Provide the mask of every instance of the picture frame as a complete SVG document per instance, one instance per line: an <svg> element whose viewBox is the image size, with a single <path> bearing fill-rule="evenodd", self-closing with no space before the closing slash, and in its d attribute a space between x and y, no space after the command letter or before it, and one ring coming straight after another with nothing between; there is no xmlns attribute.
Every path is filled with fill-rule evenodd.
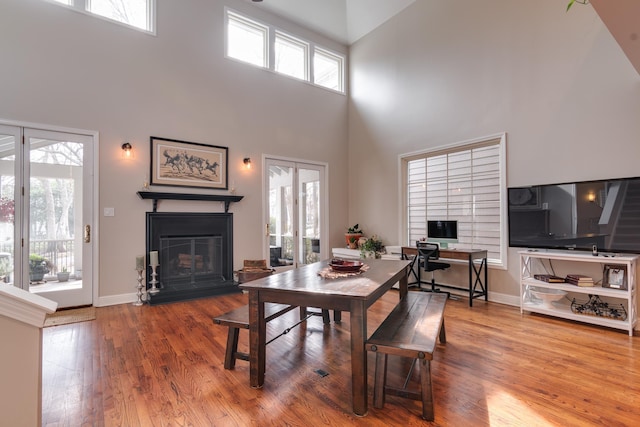
<svg viewBox="0 0 640 427"><path fill-rule="evenodd" d="M171 139L151 136L150 140L151 158L150 167L150 184L155 185L217 189L224 190L228 189L228 148L220 146Z"/></svg>
<svg viewBox="0 0 640 427"><path fill-rule="evenodd" d="M540 193L540 186L534 186L532 187L510 188L508 190L509 209L523 210L538 209L542 208Z"/></svg>
<svg viewBox="0 0 640 427"><path fill-rule="evenodd" d="M625 265L621 265L605 264L603 271L603 276L602 287L609 288L624 290L627 290L627 268Z"/></svg>

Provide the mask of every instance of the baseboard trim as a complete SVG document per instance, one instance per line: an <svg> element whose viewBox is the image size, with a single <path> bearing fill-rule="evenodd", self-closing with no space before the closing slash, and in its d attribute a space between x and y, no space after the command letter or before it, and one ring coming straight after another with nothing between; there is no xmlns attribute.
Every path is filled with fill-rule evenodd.
<svg viewBox="0 0 640 427"><path fill-rule="evenodd" d="M132 293L128 294L124 294L109 296L99 297L96 305L95 306L99 307L103 307L122 304L132 303L137 300L137 293Z"/></svg>

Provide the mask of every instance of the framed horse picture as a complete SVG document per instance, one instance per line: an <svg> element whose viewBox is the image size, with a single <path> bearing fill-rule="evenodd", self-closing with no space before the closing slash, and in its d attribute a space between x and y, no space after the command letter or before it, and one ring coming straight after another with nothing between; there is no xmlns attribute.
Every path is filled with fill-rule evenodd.
<svg viewBox="0 0 640 427"><path fill-rule="evenodd" d="M156 137L150 137L151 157L150 184L157 185L219 189L227 190L228 186L228 148L224 147Z"/></svg>

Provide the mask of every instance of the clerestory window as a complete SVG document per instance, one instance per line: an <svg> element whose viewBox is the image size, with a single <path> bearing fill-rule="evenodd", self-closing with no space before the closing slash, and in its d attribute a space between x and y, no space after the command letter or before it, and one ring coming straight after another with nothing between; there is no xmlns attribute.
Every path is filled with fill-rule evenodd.
<svg viewBox="0 0 640 427"><path fill-rule="evenodd" d="M94 15L148 32L155 32L155 0L50 0L69 7L80 12L87 13Z"/></svg>
<svg viewBox="0 0 640 427"><path fill-rule="evenodd" d="M247 63L339 92L345 94L345 56L318 46L313 43L277 29L270 25L262 23L233 11L226 10L226 56Z"/></svg>

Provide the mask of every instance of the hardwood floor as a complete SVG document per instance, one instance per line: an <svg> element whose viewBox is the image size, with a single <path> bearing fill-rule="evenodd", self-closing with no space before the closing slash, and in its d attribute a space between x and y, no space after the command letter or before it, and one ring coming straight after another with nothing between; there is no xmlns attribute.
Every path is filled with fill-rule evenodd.
<svg viewBox="0 0 640 427"><path fill-rule="evenodd" d="M247 295L237 294L166 305L136 307L130 304L97 309L97 320L43 329L43 426L346 426L430 425L420 418L421 407L418 401L389 396L383 409L372 407L374 355L369 354L369 414L361 419L351 413L349 338L349 313L344 313L342 323L325 326L317 316L267 346L267 369L264 389L254 390L249 387L249 363L238 360L235 371L223 370L227 328L212 323L213 317L246 303ZM447 344L437 346L432 367L436 426L632 426L640 422L640 339L621 332L532 314L521 315L518 308L478 301L469 309L467 299L448 301L445 313ZM369 335L397 303L397 291L390 291L369 310ZM271 336L275 336L298 319L295 310L267 324ZM389 373L408 368L409 364L400 359L389 359ZM239 349L247 349L248 332L241 332ZM324 378L315 372L319 368L330 374ZM400 376L389 382L402 385ZM415 370L412 385L419 379Z"/></svg>

